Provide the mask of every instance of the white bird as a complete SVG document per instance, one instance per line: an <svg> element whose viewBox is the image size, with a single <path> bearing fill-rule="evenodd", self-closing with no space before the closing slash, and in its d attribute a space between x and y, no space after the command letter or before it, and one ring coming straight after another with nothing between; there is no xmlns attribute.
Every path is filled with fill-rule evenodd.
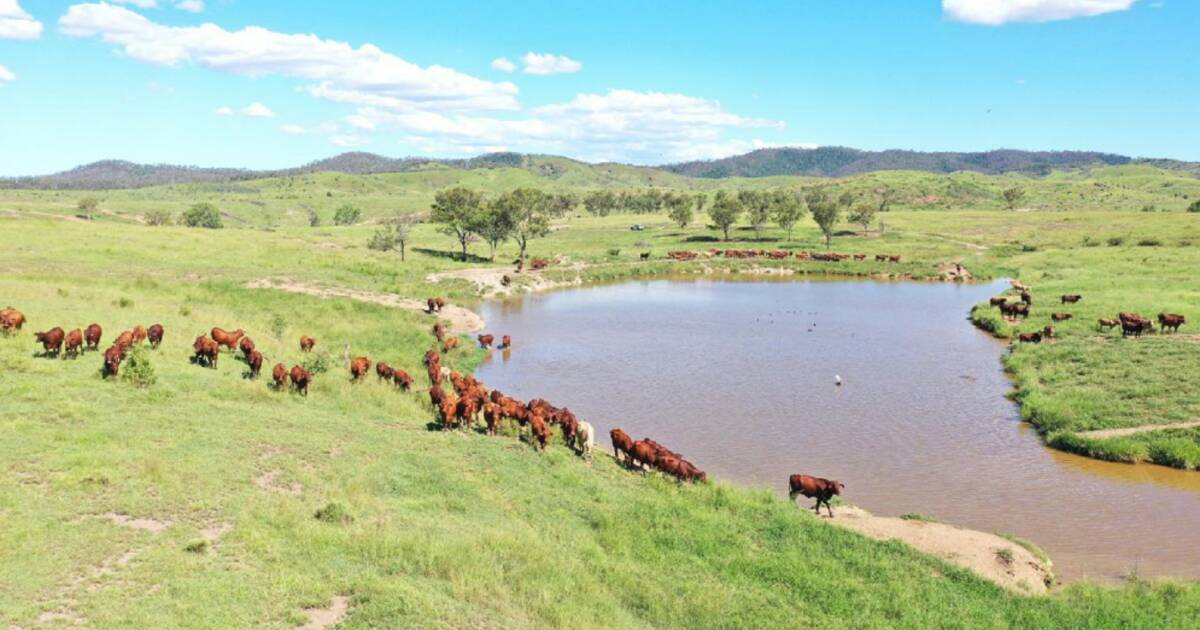
<svg viewBox="0 0 1200 630"><path fill-rule="evenodd" d="M838 387L842 385L842 380L840 376L840 375L835 374L835 383Z"/></svg>

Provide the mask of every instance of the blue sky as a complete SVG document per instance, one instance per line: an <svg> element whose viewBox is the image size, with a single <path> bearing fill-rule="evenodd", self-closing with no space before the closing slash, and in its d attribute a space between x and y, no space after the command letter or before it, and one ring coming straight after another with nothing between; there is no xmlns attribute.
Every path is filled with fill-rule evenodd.
<svg viewBox="0 0 1200 630"><path fill-rule="evenodd" d="M500 149L561 154L582 159L658 163L736 154L765 145L843 145L867 149L980 150L995 148L1102 150L1132 155L1200 160L1200 37L1200 3L1189 0L794 0L775 2L388 2L301 0L132 0L89 3L52 0L0 0L0 175L43 174L99 159L266 168L292 166L352 149L391 155L463 156Z"/></svg>

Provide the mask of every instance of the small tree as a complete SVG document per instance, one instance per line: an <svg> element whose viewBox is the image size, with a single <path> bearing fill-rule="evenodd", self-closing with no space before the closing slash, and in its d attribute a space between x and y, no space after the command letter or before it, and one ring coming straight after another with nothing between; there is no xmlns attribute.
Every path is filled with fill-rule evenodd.
<svg viewBox="0 0 1200 630"><path fill-rule="evenodd" d="M862 226L864 232L868 231L870 226L876 215L877 209L874 205L863 203L855 207L849 214L849 220Z"/></svg>
<svg viewBox="0 0 1200 630"><path fill-rule="evenodd" d="M549 202L547 212L551 217L559 218L564 217L574 210L580 203L579 197L575 194L570 192L551 195Z"/></svg>
<svg viewBox="0 0 1200 630"><path fill-rule="evenodd" d="M798 193L794 191L776 190L770 194L771 217L781 229L785 230L788 241L792 239L794 227L804 215L806 210L803 201Z"/></svg>
<svg viewBox="0 0 1200 630"><path fill-rule="evenodd" d="M678 225L681 230L687 228L694 216L694 202L692 198L684 194L675 195L671 194L664 199L664 203L668 208L668 218L674 223Z"/></svg>
<svg viewBox="0 0 1200 630"><path fill-rule="evenodd" d="M305 209L307 214L310 227L316 228L320 226L320 217L316 210L311 207L306 206Z"/></svg>
<svg viewBox="0 0 1200 630"><path fill-rule="evenodd" d="M895 189L888 185L884 185L875 191L879 194L880 200L878 207L878 212L888 212L894 200L896 193Z"/></svg>
<svg viewBox="0 0 1200 630"><path fill-rule="evenodd" d="M722 190L717 192L712 205L708 210L709 216L716 228L722 231L725 242L730 240L730 228L734 225L741 214L743 209L736 196Z"/></svg>
<svg viewBox="0 0 1200 630"><path fill-rule="evenodd" d="M337 209L334 216L334 221L335 225L346 226L352 225L358 222L361 216L361 209L349 204L344 204Z"/></svg>
<svg viewBox="0 0 1200 630"><path fill-rule="evenodd" d="M1196 199L1198 200L1192 202L1187 208L1187 212L1192 213L1200 213L1200 199Z"/></svg>
<svg viewBox="0 0 1200 630"><path fill-rule="evenodd" d="M77 206L80 216L89 220L93 219L99 204L99 199L89 196L83 198L78 201Z"/></svg>
<svg viewBox="0 0 1200 630"><path fill-rule="evenodd" d="M745 209L748 220L756 235L756 240L761 240L762 230L770 219L771 203L771 196L766 192L743 190L738 193L738 200L741 206Z"/></svg>
<svg viewBox="0 0 1200 630"><path fill-rule="evenodd" d="M492 203L505 216L512 237L519 247L519 258L523 261L526 257L527 248L530 240L546 236L549 232L550 217L562 210L564 201L558 196L548 195L535 188L519 188L503 194Z"/></svg>
<svg viewBox="0 0 1200 630"><path fill-rule="evenodd" d="M483 209L483 199L481 193L462 187L458 187L439 191L435 195L435 201L431 208L431 221L444 224L443 232L456 238L461 247L461 259L466 262L468 254L468 246L475 238L474 228L479 222L479 214Z"/></svg>
<svg viewBox="0 0 1200 630"><path fill-rule="evenodd" d="M833 201L822 191L815 190L809 193L807 200L808 206L814 221L820 229L824 237L828 249L830 245L834 227L840 219L841 206Z"/></svg>
<svg viewBox="0 0 1200 630"><path fill-rule="evenodd" d="M376 230L368 242L368 248L372 250L381 251L390 251L394 249L396 244L392 226L383 226Z"/></svg>
<svg viewBox="0 0 1200 630"><path fill-rule="evenodd" d="M850 208L853 204L855 200L855 195L849 191L845 191L839 196L838 201L838 205L844 208Z"/></svg>
<svg viewBox="0 0 1200 630"><path fill-rule="evenodd" d="M607 216L611 211L617 207L618 201L616 195L611 191L593 191L584 198L584 205L586 210L594 216Z"/></svg>
<svg viewBox="0 0 1200 630"><path fill-rule="evenodd" d="M411 214L403 214L396 217L394 221L394 241L400 252L402 262L406 260L406 248L410 239L412 226L417 222L417 218Z"/></svg>
<svg viewBox="0 0 1200 630"><path fill-rule="evenodd" d="M170 225L172 222L171 214L165 210L157 209L159 210L151 210L146 212L143 217L144 222L150 226L161 226Z"/></svg>
<svg viewBox="0 0 1200 630"><path fill-rule="evenodd" d="M181 215L181 223L186 226L196 228L219 229L223 227L220 214L218 210L213 204L206 202L201 202L192 206Z"/></svg>
<svg viewBox="0 0 1200 630"><path fill-rule="evenodd" d="M1002 194L1009 210L1014 210L1017 202L1024 197L1025 191L1019 187L1014 187L1004 190Z"/></svg>

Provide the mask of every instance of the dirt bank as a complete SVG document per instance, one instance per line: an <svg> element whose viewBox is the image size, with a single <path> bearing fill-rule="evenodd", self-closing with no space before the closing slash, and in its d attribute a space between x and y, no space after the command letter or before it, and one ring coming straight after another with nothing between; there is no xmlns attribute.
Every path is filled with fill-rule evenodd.
<svg viewBox="0 0 1200 630"><path fill-rule="evenodd" d="M1092 439L1108 439L1149 432L1200 427L1200 421L1185 422L1170 424L1145 425L1133 427L1097 430L1081 432L1076 433L1077 436Z"/></svg>
<svg viewBox="0 0 1200 630"><path fill-rule="evenodd" d="M405 298L394 294L375 292L338 287L320 286L301 283L284 278L264 278L247 283L247 288L264 289L272 289L314 296L325 299L332 298L343 298L372 303L417 312L424 312L426 307L423 301L412 298ZM457 334L471 333L484 329L484 321L479 315L468 309L453 305L447 305L440 314L440 319L448 321L450 332Z"/></svg>
<svg viewBox="0 0 1200 630"><path fill-rule="evenodd" d="M841 506L834 509L835 518L826 520L835 525L848 528L878 540L899 540L922 552L967 569L1014 592L1037 595L1047 593L1053 576L1050 563L1041 559L1028 549L1005 538L992 534L929 521L875 516L858 507Z"/></svg>

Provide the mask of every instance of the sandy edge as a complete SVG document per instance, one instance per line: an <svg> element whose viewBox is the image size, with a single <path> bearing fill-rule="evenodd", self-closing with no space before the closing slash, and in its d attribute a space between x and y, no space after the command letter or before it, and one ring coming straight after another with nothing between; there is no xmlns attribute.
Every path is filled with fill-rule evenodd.
<svg viewBox="0 0 1200 630"><path fill-rule="evenodd" d="M1180 423L1168 424L1146 425L1123 428L1107 429L1078 432L1075 435L1079 437L1093 439L1108 439L1149 432L1200 427L1200 421L1189 421Z"/></svg>
<svg viewBox="0 0 1200 630"><path fill-rule="evenodd" d="M968 570L1013 592L1029 595L1044 595L1054 581L1051 565L1021 545L997 535L936 522L876 516L856 507L840 506L834 509L835 518L825 518L829 523L852 530L877 540L899 540L919 551Z"/></svg>

